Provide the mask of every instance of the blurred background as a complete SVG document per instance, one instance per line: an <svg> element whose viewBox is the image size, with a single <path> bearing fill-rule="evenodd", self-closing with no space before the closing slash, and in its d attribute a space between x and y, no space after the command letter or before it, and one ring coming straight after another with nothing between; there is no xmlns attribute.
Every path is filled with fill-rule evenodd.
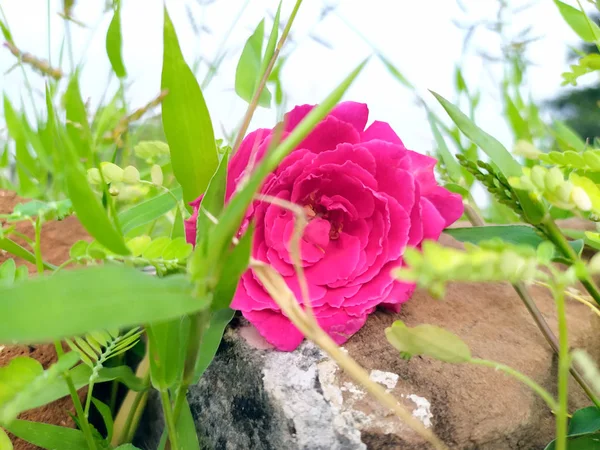
<svg viewBox="0 0 600 450"><path fill-rule="evenodd" d="M279 113L297 104L320 102L363 58L376 53L383 55L413 84L417 91L435 110L439 108L427 90L431 89L456 102L463 78L469 94L477 99L474 114L477 124L511 148L515 139L502 113L504 109L502 86L512 65L522 63L524 69L519 84L523 98L533 98L545 119L580 114L573 110L573 95L580 95L574 105L597 110L598 95L595 75L582 78L575 92L561 86L561 73L568 70L569 58L580 45L580 40L564 21L552 0L523 1L519 0L430 0L425 2L402 0L306 0L300 9L285 51L279 79L284 96ZM265 30L269 31L278 0L167 0L166 4L176 27L184 55L204 85L204 91L218 137L227 137L235 130L247 106L234 92L235 67L245 41L262 18L266 16ZM113 14L103 0L76 2L72 14L81 25L70 24L72 48L66 48L64 20L57 14L64 9L62 0L0 0L5 18L20 49L46 59L70 72L71 65L81 65L81 92L92 108L118 88L118 81L111 71L105 48L105 34ZM143 106L159 93L162 57L162 0L122 0L123 56L128 73L126 99L132 109ZM345 98L369 104L372 119L389 121L408 147L423 153L433 150L433 137L425 113L412 92L397 81L379 58L372 58ZM0 49L1 87L15 105L31 109L21 70L14 68L16 58L6 49ZM252 126L272 126L278 113L275 109L259 108ZM44 80L33 74L29 78L42 110ZM287 20L294 1L283 0L282 21ZM219 67L210 79L211 67ZM581 96L581 86L590 88ZM550 100L560 100L552 108Z"/></svg>

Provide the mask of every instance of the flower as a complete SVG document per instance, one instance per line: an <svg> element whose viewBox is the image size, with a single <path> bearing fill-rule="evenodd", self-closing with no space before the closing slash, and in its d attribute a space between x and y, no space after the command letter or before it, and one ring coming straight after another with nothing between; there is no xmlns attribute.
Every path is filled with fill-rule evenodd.
<svg viewBox="0 0 600 450"><path fill-rule="evenodd" d="M367 129L368 107L363 103L344 102L336 106L266 179L260 193L294 202L303 207L309 220L301 241L301 258L309 288L310 300L319 325L340 345L363 326L368 315L379 305L395 311L412 295L414 285L393 280L389 271L403 264L402 256L406 246L419 247L424 239L438 239L442 230L462 216L463 208L461 197L439 186L434 177L435 159L406 149L401 140L386 122L374 121ZM270 264L280 273L300 302L301 293L289 251L289 242L294 229L295 217L290 211L265 201L256 201L248 210L243 228L252 220L256 225L252 253L254 258ZM264 338L280 350L291 351L302 342L303 336L277 306L250 269L242 276L231 306L240 311L258 330ZM226 190L226 200L234 194L236 187L246 177L245 169L261 159L270 144L274 130L258 129L247 136L230 162ZM285 115L282 139L286 137L314 106L303 104ZM186 222L187 240L194 243L199 199L194 204L194 216Z"/></svg>

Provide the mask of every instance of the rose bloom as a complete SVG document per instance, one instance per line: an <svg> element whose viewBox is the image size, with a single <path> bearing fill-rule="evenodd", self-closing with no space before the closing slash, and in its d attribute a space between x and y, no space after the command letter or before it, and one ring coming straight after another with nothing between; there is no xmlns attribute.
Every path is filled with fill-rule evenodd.
<svg viewBox="0 0 600 450"><path fill-rule="evenodd" d="M464 213L461 197L439 186L434 177L435 159L406 149L401 140L386 122L375 121L367 128L368 106L361 103L343 102L330 112L265 181L260 193L302 205L309 221L301 241L301 259L308 285L310 300L319 325L340 345L363 326L369 314L379 306L398 312L401 304L410 298L415 285L396 281L389 275L392 269L403 264L402 256L406 246L419 247L424 239L438 239L443 229L455 222ZM256 224L251 256L273 266L283 277L300 303L302 297L289 249L295 221L291 211L264 201L255 201L248 211L240 234L251 220ZM242 277L231 305L256 327L262 336L279 350L294 351L304 337L283 313L250 269ZM269 146L274 130L260 129L249 134L229 163L226 200L230 199L246 174L245 169L261 160ZM310 104L295 108L285 115L282 139L286 137L312 109ZM187 242L195 243L199 199L192 203L195 213L186 223Z"/></svg>

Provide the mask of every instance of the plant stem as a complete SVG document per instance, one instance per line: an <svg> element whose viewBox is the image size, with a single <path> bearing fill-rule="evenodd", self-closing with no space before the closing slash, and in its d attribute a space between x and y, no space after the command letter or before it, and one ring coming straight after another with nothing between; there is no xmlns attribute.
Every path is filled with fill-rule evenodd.
<svg viewBox="0 0 600 450"><path fill-rule="evenodd" d="M571 247L559 228L553 220L548 217L542 223L544 226L547 237L551 240L572 263L576 263L580 259L575 250ZM579 279L582 284L595 301L600 305L600 291L593 280L586 274Z"/></svg>
<svg viewBox="0 0 600 450"><path fill-rule="evenodd" d="M35 253L36 267L38 274L43 274L44 270L44 264L41 251L41 233L42 223L39 215L36 219L34 227L35 229L35 247L34 249Z"/></svg>
<svg viewBox="0 0 600 450"><path fill-rule="evenodd" d="M523 282L517 282L512 285L515 290L523 302L540 331L554 352L558 355L559 347L558 340L548 325ZM570 368L570 373L591 401L600 409L600 401L583 378L575 368ZM473 226L486 226L483 220L471 205L465 203L465 213Z"/></svg>
<svg viewBox="0 0 600 450"><path fill-rule="evenodd" d="M249 127L251 120L256 109L262 92L266 84L290 30L302 2L302 0L296 0L296 3L288 20L272 56L252 98L249 104L240 128L238 132L233 146L232 155L235 154L242 142Z"/></svg>
<svg viewBox="0 0 600 450"><path fill-rule="evenodd" d="M558 395L559 407L556 413L556 450L566 450L567 425L568 411L568 376L570 365L570 361L568 336L564 290L564 286L554 286L553 293L556 302L559 332L558 375Z"/></svg>
<svg viewBox="0 0 600 450"><path fill-rule="evenodd" d="M130 390L126 395L114 421L114 432L111 444L115 447L132 440L148 397L148 390L136 392ZM148 388L150 385L149 359L149 354L148 351L140 363L136 371L136 376L142 378L144 383Z"/></svg>
<svg viewBox="0 0 600 450"><path fill-rule="evenodd" d="M169 440L171 445L171 450L180 450L176 427L173 412L170 401L169 396L167 391L162 391L161 389L160 393L161 401L167 427Z"/></svg>
<svg viewBox="0 0 600 450"><path fill-rule="evenodd" d="M87 418L84 413L82 405L77 392L76 388L68 371L64 371L63 375L66 382L79 420L79 424L86 440L89 450L97 450L96 443L93 437ZM55 341L54 344L58 358L64 354L60 341Z"/></svg>
<svg viewBox="0 0 600 450"><path fill-rule="evenodd" d="M473 358L468 362L478 365L492 368L503 372L511 376L526 385L539 395L553 411L558 411L560 407L558 403L554 399L551 394L529 377L514 369L509 366L493 361L477 358Z"/></svg>

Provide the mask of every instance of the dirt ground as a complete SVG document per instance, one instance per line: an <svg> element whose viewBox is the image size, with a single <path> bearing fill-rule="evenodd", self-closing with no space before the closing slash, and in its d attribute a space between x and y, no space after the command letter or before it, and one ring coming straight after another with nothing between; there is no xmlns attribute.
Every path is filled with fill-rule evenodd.
<svg viewBox="0 0 600 450"><path fill-rule="evenodd" d="M49 222L42 227L42 255L44 260L56 265L60 264L68 259L70 247L79 239L91 240L75 217L70 217L62 221ZM57 401L39 408L22 413L20 418L26 420L37 421L64 426L74 426L69 414L74 412L70 397L66 397ZM12 359L18 356L29 356L36 359L46 368L56 360L56 352L53 345L49 344L42 345L20 346L0 346L0 367L7 365ZM0 214L11 213L15 205L25 201L11 192L0 190ZM14 450L33 450L39 448L13 437ZM31 238L34 238L34 230L30 224L24 222L17 225L17 230ZM31 274L35 274L35 266L15 257L17 265L25 264ZM12 256L0 249L0 264Z"/></svg>

